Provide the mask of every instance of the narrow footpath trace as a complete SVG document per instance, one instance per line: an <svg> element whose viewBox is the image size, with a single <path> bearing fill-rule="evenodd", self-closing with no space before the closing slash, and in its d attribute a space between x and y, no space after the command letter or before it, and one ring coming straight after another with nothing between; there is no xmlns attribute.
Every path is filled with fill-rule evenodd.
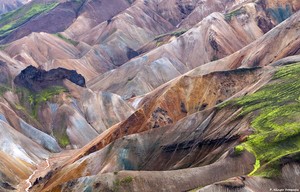
<svg viewBox="0 0 300 192"><path fill-rule="evenodd" d="M34 176L35 176L38 171L40 171L39 168L35 170L32 174L26 181L26 182L28 185L28 187L24 190L27 192L29 192L29 190L32 186L33 183L31 181ZM44 160L46 161L47 165L44 169L45 170L47 170L50 166L49 160L48 159ZM38 166L41 167L42 170L43 166L42 166ZM43 164L45 163L43 162L42 162Z"/></svg>
<svg viewBox="0 0 300 192"><path fill-rule="evenodd" d="M19 192L28 192L32 191L30 190L33 184L38 178L43 177L54 167L55 167L65 160L69 158L77 150L70 150L68 151L64 151L60 153L56 154L52 154L49 158L42 161L37 165L36 166L36 170L34 170L32 174L29 177L29 178L23 181L18 185L17 190Z"/></svg>

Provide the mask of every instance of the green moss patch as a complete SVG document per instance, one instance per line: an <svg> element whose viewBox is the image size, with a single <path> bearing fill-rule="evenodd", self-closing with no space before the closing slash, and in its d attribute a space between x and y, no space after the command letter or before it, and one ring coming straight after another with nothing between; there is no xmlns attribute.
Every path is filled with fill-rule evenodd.
<svg viewBox="0 0 300 192"><path fill-rule="evenodd" d="M300 63L289 65L280 68L275 74L271 82L255 93L253 94L236 99L226 104L232 107L242 107L242 111L239 117L251 114L253 118L250 125L255 129L255 133L249 136L246 142L245 142L240 146L244 147L255 155L257 160L255 168L251 174L268 177L276 176L279 172L282 159L287 156L293 154L299 154L300 148ZM238 149L241 147L239 146L234 149Z"/></svg>
<svg viewBox="0 0 300 192"><path fill-rule="evenodd" d="M63 148L67 147L71 142L66 131L67 127L67 123L68 115L65 113L60 113L59 115L58 113L58 117L55 121L53 125L53 134L54 136L57 140L60 146Z"/></svg>
<svg viewBox="0 0 300 192"><path fill-rule="evenodd" d="M42 103L50 100L55 96L67 91L64 87L58 86L55 86L45 89L38 93L31 93L28 97L28 99L32 108L32 113L33 117L37 118L38 108Z"/></svg>
<svg viewBox="0 0 300 192"><path fill-rule="evenodd" d="M15 108L22 112L24 115L28 116L27 121L32 123L33 121L35 125L39 124L38 119L38 113L40 106L49 101L53 100L55 96L56 96L64 92L67 92L66 88L59 86L54 86L43 90L37 93L32 92L27 89L23 88L18 88L16 91L18 95L20 101L20 105L16 105ZM64 148L71 143L68 136L65 130L61 129L57 130L53 130L53 134L54 136L57 140L60 146ZM65 127L64 122L63 121L59 121L54 123L61 123L60 127ZM68 118L63 115L60 118L65 119Z"/></svg>
<svg viewBox="0 0 300 192"><path fill-rule="evenodd" d="M3 96L4 93L8 91L9 91L13 90L9 87L8 86L0 85L0 96Z"/></svg>
<svg viewBox="0 0 300 192"><path fill-rule="evenodd" d="M180 30L174 31L170 33L162 34L154 38L156 39L153 40L160 42L162 41L164 37L169 36L173 36L178 37L187 32L187 30L185 29Z"/></svg>
<svg viewBox="0 0 300 192"><path fill-rule="evenodd" d="M47 12L55 8L59 3L40 3L32 4L29 6L24 6L14 11L7 13L3 15L2 16L0 20L0 37L6 36L7 34L16 29L20 26L25 23L32 18L42 13Z"/></svg>
<svg viewBox="0 0 300 192"><path fill-rule="evenodd" d="M73 40L66 37L59 33L55 33L57 34L53 34L56 36L68 43L74 45L72 46L76 46L80 43L78 42Z"/></svg>
<svg viewBox="0 0 300 192"><path fill-rule="evenodd" d="M242 152L246 149L242 146L241 145L237 146L234 148L234 153L235 155L239 155L243 153Z"/></svg>
<svg viewBox="0 0 300 192"><path fill-rule="evenodd" d="M58 140L59 145L64 148L71 143L70 142L68 135L66 133L61 136L59 137L56 137Z"/></svg>
<svg viewBox="0 0 300 192"><path fill-rule="evenodd" d="M63 92L64 92L68 91L63 87L59 86L54 86L37 93L32 92L25 88L19 87L18 87L14 90L11 91L15 92L18 96L19 100L19 104L15 104L13 107L17 110L21 112L23 116L27 121L29 123L33 125L38 127L42 127L39 122L38 119L38 110L41 105L46 102L49 101L54 98L54 96L58 95Z"/></svg>
<svg viewBox="0 0 300 192"><path fill-rule="evenodd" d="M126 177L121 179L122 180L116 179L113 183L113 191L116 192L120 191L120 187L122 186L126 186L130 184L133 180L133 177L129 176Z"/></svg>

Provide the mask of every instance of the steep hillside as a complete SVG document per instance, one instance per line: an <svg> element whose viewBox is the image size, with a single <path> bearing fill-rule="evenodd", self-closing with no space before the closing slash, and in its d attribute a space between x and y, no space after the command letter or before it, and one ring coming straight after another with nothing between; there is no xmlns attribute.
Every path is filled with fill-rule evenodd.
<svg viewBox="0 0 300 192"><path fill-rule="evenodd" d="M155 58L146 63L157 61L172 68L168 62L176 63L176 71L160 83L156 83L151 90L161 84L204 63L222 58L238 50L258 38L299 9L299 4L293 1L287 4L286 10L281 9L283 3L269 5L268 1L252 3L242 2L227 2L223 11L224 17L220 14L214 14L197 24L204 16L194 20L196 26L182 27L176 28L177 23L182 21L185 17L175 23L170 22L168 18L179 14L181 9L189 9L193 10L200 6L218 5L218 3L202 4L197 1L194 5L183 4L181 8L180 3L174 1L169 4L170 10L162 9L161 2L153 2L146 4L141 1L132 2L132 6L126 1L116 8L114 4L102 2L98 10L90 9L94 6L98 6L97 1L75 2L63 1L58 4L52 1L53 7L49 3L43 4L39 1L35 1L19 10L8 14L9 21L2 17L3 25L7 26L4 31L8 39L12 37L11 41L29 34L33 31L43 31L57 34L53 36L45 33L34 33L10 44L2 46L2 49L12 57L26 65L41 66L47 70L59 67L79 70L88 80L122 65L132 58L143 59L144 53L150 58ZM31 15L30 6L50 6L51 10L42 8L43 13L36 13L27 21L24 17L28 11ZM223 6L212 6L205 16L219 9ZM210 48L199 54L195 54L199 46ZM142 94L146 91L132 91L130 85L127 92L134 92L133 95ZM107 88L91 85L97 90L101 89L116 92ZM107 74L88 84L94 84L101 79L107 76ZM191 28L188 33L181 38L176 38ZM193 39L197 39L199 44L193 45ZM278 15L282 14L281 18L273 19ZM126 93L127 99L133 93ZM119 82L121 87L127 82ZM17 21L10 25L9 20ZM62 18L55 18L64 15L62 23ZM198 39L199 34L204 39ZM26 23L18 27L22 22ZM231 39L237 39L233 43ZM135 80L131 84L136 85ZM191 49L187 52L182 50ZM51 23L60 23L55 25ZM137 61L141 63L146 61ZM186 15L190 14L189 10Z"/></svg>
<svg viewBox="0 0 300 192"><path fill-rule="evenodd" d="M2 0L0 3L0 16L5 13L8 12L12 11L24 5L25 4L30 2L32 0Z"/></svg>
<svg viewBox="0 0 300 192"><path fill-rule="evenodd" d="M299 54L299 40L298 25L297 21L299 16L299 12L293 17L248 46L244 47L247 43L251 43L254 39L247 41L240 36L252 37L244 31L238 30L227 24L221 14L212 14L202 21L198 25L176 39L167 44L153 50L138 58L134 59L115 70L111 71L88 82L88 86L95 90L106 90L121 95L127 99L136 96L145 94L163 84L195 67L200 66L197 71L203 74L214 71L226 70L241 67L248 67L263 66L290 55ZM228 37L235 37L232 39L225 39ZM272 41L275 37L279 41ZM136 68L132 69L133 64ZM290 35L285 38L288 33ZM232 55L225 57L231 53Z"/></svg>
<svg viewBox="0 0 300 192"><path fill-rule="evenodd" d="M270 182L276 182L276 176L281 174L281 169L287 166L297 166L299 145L297 137L298 133L298 89L297 77L299 64L282 67L267 67L263 69L233 71L228 74L222 72L211 75L215 76L224 75L230 79L234 79L231 75L235 74L244 77L254 73L260 74L261 79L258 83L246 86L245 82L237 81L245 87L233 97L237 97L248 94L248 96L232 99L215 107L209 107L205 110L188 115L177 123L166 126L162 125L149 130L141 134L136 134L116 140L120 132L116 135L107 137L103 134L93 142L101 141L101 144L93 145L89 143L89 148L85 147L80 151L95 152L65 167L57 173L47 182L45 190L61 191L79 189L86 190L86 189L114 191L116 187L123 190L138 191L142 188L146 191L158 190L163 188L168 191L184 191L233 177L248 174L263 177L268 177ZM299 187L296 182L290 181L285 178L283 183L275 185L280 188L289 185L295 187ZM288 177L294 177L298 174L290 169ZM106 147L104 142L111 139L115 141ZM121 171L119 170L148 170L148 172ZM135 132L130 126L123 134ZM60 183L78 178L62 186L56 186ZM161 118L166 118L166 113L156 114ZM227 84L227 88L234 88L235 83ZM223 187L234 185L234 181L230 184L224 183ZM91 177L80 178L85 175L95 175ZM205 175L204 179L198 180L194 179L203 177ZM284 118L284 121L279 121L278 118ZM156 173L156 170L167 172ZM254 178L255 182L262 179ZM164 182L157 186L158 181ZM264 143L268 139L268 146ZM179 171L165 171L175 169ZM235 166L240 163L244 166ZM253 178L249 177L245 182ZM294 130L290 131L284 127ZM251 152L254 156L247 154ZM198 167L191 169L184 168ZM277 94L279 89L281 94ZM109 131L114 131L115 127ZM96 152L96 147L100 150ZM147 180L147 184L142 181Z"/></svg>
<svg viewBox="0 0 300 192"><path fill-rule="evenodd" d="M226 111L217 112L219 115L215 116L215 112L210 110L216 105L233 96L238 96L248 94L254 92L271 79L274 70L272 66L262 69L241 69L231 72L226 72L210 73L211 69L224 70L241 66L245 66L250 67L259 66L259 63L254 65L252 61L246 60L242 60L236 55L245 53L259 57L256 50L260 50L258 45L269 45L263 47L260 54L264 54L264 51L270 50L272 44L263 42L269 42L268 38L278 37L277 46L278 52L274 52L278 58L284 52L279 49L281 46L287 53L291 52L295 53L294 46L286 46L286 41L283 42L278 39L284 39L285 34L298 34L293 32L297 27L289 32L282 29L292 29L286 25L297 25L298 13L291 18L253 43L233 55L218 61L204 65L158 88L144 97L137 106L137 111L126 120L110 128L93 141L80 150L77 154L66 163L64 168L54 174L51 180L47 182L46 188L47 190L69 180L92 174L92 175L105 172L115 172L123 169L128 170L136 169L139 170L163 170L185 168L193 166L191 161L195 161L196 157L189 153L188 157L181 151L180 155L174 154L173 150L182 149L193 149L194 140L182 140L176 136L163 136L163 142L167 142L166 138L170 138L172 142L177 142L177 144L164 144L154 143L159 149L148 149L155 152L162 150L174 157L174 161L164 154L161 160L155 155L151 154L147 156L146 144L143 148L145 155L140 155L141 151L135 153L131 155L128 150L132 147L125 147L120 144L120 152L116 152L117 148L105 147L117 139L129 134L134 134L147 131L154 129L168 129L176 125L187 127L184 129L189 133L185 136L191 135L190 130L194 130L189 126L203 126L207 127L209 122L214 122L211 126L211 131L206 138L213 141L204 141L222 147L226 147L227 142L236 142L240 139L244 140L244 137L252 133L251 129L247 126L248 118L244 119L235 118L241 111L230 106ZM205 147L208 157L204 157L203 164L196 163L194 166L201 166L213 163L218 156L222 156L226 150L220 148L218 152L213 153ZM193 114L203 110L207 110L211 112L204 119L198 118L201 122L197 123L188 118ZM111 160L103 159L103 165L95 167L92 159L96 158L98 163L100 159L95 157L98 150L101 158L107 157ZM184 117L189 122L194 122L188 126L182 122ZM298 42L293 39L298 39L298 35L294 37L289 35L294 43ZM146 133L148 141L153 142L150 136ZM161 133L154 136L155 140L162 135ZM228 127L228 132L221 128L223 126ZM138 157L144 157L147 159L139 161ZM273 62L272 60L261 65L263 66ZM232 62L231 57L240 62ZM216 67L217 64L222 65L222 69ZM180 132L177 128L174 134L179 134ZM112 152L112 155L103 154ZM226 132L218 131L219 128ZM155 157L152 162L150 157ZM243 58L249 58L246 56L240 56ZM66 174L72 171L72 175ZM206 73L203 69L209 70ZM223 134L226 138L221 138ZM200 153L195 151L195 155ZM250 64L244 64L245 61ZM143 144L146 142L143 138ZM296 70L293 74L297 74ZM133 160L129 160L132 156ZM203 75L207 73L211 74Z"/></svg>
<svg viewBox="0 0 300 192"><path fill-rule="evenodd" d="M5 40L4 40L7 36L11 35L13 37L12 41L18 38L15 31L20 27L20 26L25 25L31 20L40 15L48 12L55 8L58 4L56 1L48 2L36 2L34 1L29 4L25 5L18 9L1 16L0 23L0 34L1 40L5 42ZM29 34L28 30L22 30L21 34L22 33L26 33L23 35L27 35Z"/></svg>
<svg viewBox="0 0 300 192"><path fill-rule="evenodd" d="M109 14L113 15L118 13L122 11L130 5L127 0L119 4L119 6L113 6L116 4L109 4L107 3L103 6L100 1L96 0L91 1L89 0L77 0L79 1L65 0L60 1L56 0L33 0L32 2L26 5L15 11L7 13L0 18L0 30L1 44L8 43L21 38L28 35L32 32L42 32L55 33L63 31L73 24L73 21L78 18L79 19L87 14L94 19L93 20L97 17L96 22L101 22L106 20L110 17ZM100 8L96 10L93 9L93 6L97 6L101 4ZM110 6L111 8L107 10L107 6Z"/></svg>

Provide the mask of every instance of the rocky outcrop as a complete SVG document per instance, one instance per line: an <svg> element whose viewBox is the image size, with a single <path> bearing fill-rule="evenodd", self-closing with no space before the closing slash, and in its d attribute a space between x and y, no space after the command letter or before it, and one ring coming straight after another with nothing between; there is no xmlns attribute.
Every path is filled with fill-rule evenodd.
<svg viewBox="0 0 300 192"><path fill-rule="evenodd" d="M62 68L53 69L49 71L47 71L37 68L33 66L30 66L23 70L22 70L20 74L14 79L14 83L19 86L24 87L32 91L37 92L43 89L48 88L52 86L62 86L63 84L63 80L67 79L68 80L82 87L85 87L85 78L74 70L69 70Z"/></svg>

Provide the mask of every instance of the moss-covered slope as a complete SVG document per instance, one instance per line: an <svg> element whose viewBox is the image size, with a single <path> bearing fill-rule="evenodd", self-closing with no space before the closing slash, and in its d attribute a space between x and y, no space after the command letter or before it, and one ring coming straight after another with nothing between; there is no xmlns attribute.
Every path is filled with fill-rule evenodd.
<svg viewBox="0 0 300 192"><path fill-rule="evenodd" d="M14 30L34 17L42 13L47 12L55 8L58 4L59 3L54 2L52 3L39 3L33 4L30 6L25 6L20 8L16 10L3 15L0 20L0 37L4 37L5 36L10 32Z"/></svg>
<svg viewBox="0 0 300 192"><path fill-rule="evenodd" d="M280 67L269 84L265 86L257 92L253 94L239 98L229 102L230 106L243 108L240 116L252 115L251 125L254 129L255 133L248 137L246 141L236 148L239 150L242 146L256 155L256 166L252 173L255 175L270 177L277 175L279 172L280 165L284 164L284 160L287 156L292 157L293 160L297 159L298 153L300 150L300 73L300 63Z"/></svg>

